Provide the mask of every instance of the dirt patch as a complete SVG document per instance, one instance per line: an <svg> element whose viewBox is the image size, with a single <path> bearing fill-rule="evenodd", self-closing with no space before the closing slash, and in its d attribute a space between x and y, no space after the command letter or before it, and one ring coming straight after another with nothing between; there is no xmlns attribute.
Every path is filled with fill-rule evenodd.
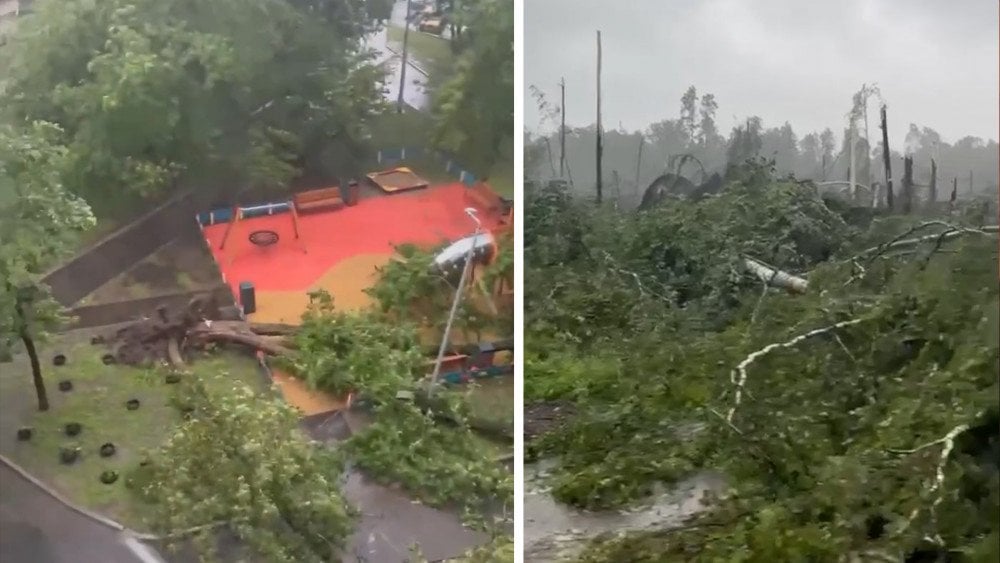
<svg viewBox="0 0 1000 563"><path fill-rule="evenodd" d="M298 324L309 303L308 291L319 289L325 289L334 297L334 304L338 310L357 311L369 307L373 301L364 291L373 285L377 279L377 268L384 265L391 256L387 254L361 254L341 261L332 267L309 287L299 291L277 292L257 291L257 311L249 317L253 322L270 323Z"/></svg>
<svg viewBox="0 0 1000 563"><path fill-rule="evenodd" d="M524 406L524 435L525 441L529 441L560 427L576 414L575 408L569 402L557 402L553 401L532 404Z"/></svg>

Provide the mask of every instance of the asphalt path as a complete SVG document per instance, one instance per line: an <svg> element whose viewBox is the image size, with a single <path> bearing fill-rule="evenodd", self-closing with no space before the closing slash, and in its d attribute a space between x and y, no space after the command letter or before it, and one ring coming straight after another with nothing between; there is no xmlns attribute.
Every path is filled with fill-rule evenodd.
<svg viewBox="0 0 1000 563"><path fill-rule="evenodd" d="M128 535L93 521L68 508L5 465L0 464L0 563L159 563L163 560L152 550Z"/></svg>

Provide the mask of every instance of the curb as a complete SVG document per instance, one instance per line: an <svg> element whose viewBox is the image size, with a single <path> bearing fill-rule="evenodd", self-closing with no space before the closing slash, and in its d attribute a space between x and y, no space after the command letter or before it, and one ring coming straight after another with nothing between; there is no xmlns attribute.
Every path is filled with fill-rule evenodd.
<svg viewBox="0 0 1000 563"><path fill-rule="evenodd" d="M407 59L407 65L411 67L416 70L425 77L429 77L429 73L419 65L413 62L412 58L408 56ZM401 53L390 47L389 48L388 43L385 46L386 51L393 54L397 57L401 57Z"/></svg>
<svg viewBox="0 0 1000 563"><path fill-rule="evenodd" d="M62 495L4 455L0 454L0 463L8 467L24 479L72 511L97 523L140 541L161 541L182 536L194 532L224 524L223 522L217 522L180 531L164 536L136 531L112 519L80 506L67 499Z"/></svg>
<svg viewBox="0 0 1000 563"><path fill-rule="evenodd" d="M69 509L95 522L120 532L123 532L134 533L121 524L109 518L74 504L59 493L29 473L24 469L4 455L0 455L0 461L5 465L17 473L23 478Z"/></svg>

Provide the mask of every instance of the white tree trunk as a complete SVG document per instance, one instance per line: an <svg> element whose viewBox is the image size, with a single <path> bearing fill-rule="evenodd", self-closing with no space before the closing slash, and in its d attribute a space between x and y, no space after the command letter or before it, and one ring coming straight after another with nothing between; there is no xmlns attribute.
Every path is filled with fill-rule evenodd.
<svg viewBox="0 0 1000 563"><path fill-rule="evenodd" d="M800 277L778 270L758 261L748 257L744 257L744 264L747 270L769 285L775 287L781 288L793 293L797 293L801 294L806 292L808 288L808 281Z"/></svg>

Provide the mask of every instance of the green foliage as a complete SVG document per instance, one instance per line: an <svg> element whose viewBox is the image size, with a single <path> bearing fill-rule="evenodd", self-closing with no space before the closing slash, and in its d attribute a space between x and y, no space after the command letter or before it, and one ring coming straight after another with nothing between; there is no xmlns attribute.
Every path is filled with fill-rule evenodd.
<svg viewBox="0 0 1000 563"><path fill-rule="evenodd" d="M298 353L288 366L316 387L334 393L353 391L373 407L373 423L344 444L344 451L359 467L378 480L400 485L427 503L435 505L458 505L466 509L470 518L478 518L497 501L509 506L513 493L513 477L495 460L490 449L473 433L465 416L467 409L460 394L441 389L434 401L425 400L426 392L420 383L426 364L413 326L374 311L357 314L337 313L330 296L317 292L295 339ZM415 403L405 397L418 398Z"/></svg>
<svg viewBox="0 0 1000 563"><path fill-rule="evenodd" d="M399 259L391 261L380 269L378 282L365 291L376 301L381 312L403 322L409 322L421 327L431 327L439 333L443 332L454 298L457 280L450 280L441 274L434 264L434 257L443 249L444 245L428 250L423 250L413 245L399 245L395 250ZM477 334L487 330L508 331L513 319L509 314L494 315L481 302L492 298L492 289L499 280L504 279L509 281L513 280L513 238L504 236L498 240L498 254L492 263L485 267L477 265L481 282L468 285L452 329Z"/></svg>
<svg viewBox="0 0 1000 563"><path fill-rule="evenodd" d="M398 483L428 504L437 506L456 504L465 509L467 517L474 521L495 502L503 503L510 510L513 497L513 478L509 471L496 461L492 452L468 427L467 423L453 408L447 415L457 423L450 426L436 419L433 412L422 412L420 408L408 402L394 401L378 407L375 412L375 422L348 442L347 450L360 467L378 479L390 483Z"/></svg>
<svg viewBox="0 0 1000 563"><path fill-rule="evenodd" d="M0 127L0 178L10 178L14 197L0 205L0 356L18 339L43 337L46 332L55 329L61 321L59 305L50 297L48 288L40 283L41 277L69 248L76 234L93 226L94 218L86 203L66 191L60 181L66 162L66 151L58 145L59 129L51 124L38 122L22 133L7 127Z"/></svg>
<svg viewBox="0 0 1000 563"><path fill-rule="evenodd" d="M349 154L363 150L367 121L379 110L378 73L361 50L360 39L369 26L360 1L288 2L283 0L221 1L194 4L181 0L113 0L108 2L39 0L32 15L19 22L17 35L10 44L12 63L3 102L13 123L44 119L61 125L69 163L65 178L71 191L92 200L107 200L126 195L149 196L171 188L175 180L198 182L224 178L227 184L266 189L283 188L302 165L314 166L317 154L333 146Z"/></svg>
<svg viewBox="0 0 1000 563"><path fill-rule="evenodd" d="M302 374L312 387L339 395L363 390L365 395L381 402L393 399L397 390L411 387L420 373L424 361L415 329L405 324L388 323L375 312L348 313L336 312L332 298L325 291L312 294L310 306L303 316L301 328L295 337L299 352L288 366L296 373Z"/></svg>
<svg viewBox="0 0 1000 563"><path fill-rule="evenodd" d="M743 166L719 196L699 201L671 201L647 213L626 215L570 202L550 188L529 193L526 214L540 219L526 224L526 400L570 400L579 414L567 426L531 444L533 454L556 457L560 464L552 483L555 498L590 509L621 506L649 494L657 483L670 482L704 467L725 473L731 490L687 527L598 541L583 561L839 561L846 553L862 559L900 560L919 549L989 553L998 525L994 510L998 492L996 417L1000 295L996 281L996 235L970 232L937 246L934 240L850 259L889 240L944 232L945 224L928 225L911 235L914 219L877 219L864 232L851 227L824 205L810 185L773 179L765 166ZM793 297L774 289L762 291L761 282L741 271L741 256L749 255L791 272L808 271L809 291ZM740 363L764 347L848 320L853 323L760 354L746 365L745 384L737 401Z"/></svg>
<svg viewBox="0 0 1000 563"><path fill-rule="evenodd" d="M211 393L201 380L189 381L185 402L195 408L189 421L181 425L140 471L143 484L139 493L151 506L153 528L163 535L222 521L263 560L279 562L327 561L344 546L353 528L353 515L339 488L338 477L341 467L331 454L306 442L297 425L298 414L278 398L269 398L239 384L224 393ZM214 528L204 528L194 534L197 546L205 559L216 556Z"/></svg>
<svg viewBox="0 0 1000 563"><path fill-rule="evenodd" d="M431 136L435 145L454 154L478 177L485 177L497 161L499 154L505 154L513 143L514 122L513 117L514 65L513 36L514 8L512 0L483 0L467 6L470 43L459 58L454 76L438 92L434 110L436 122Z"/></svg>

